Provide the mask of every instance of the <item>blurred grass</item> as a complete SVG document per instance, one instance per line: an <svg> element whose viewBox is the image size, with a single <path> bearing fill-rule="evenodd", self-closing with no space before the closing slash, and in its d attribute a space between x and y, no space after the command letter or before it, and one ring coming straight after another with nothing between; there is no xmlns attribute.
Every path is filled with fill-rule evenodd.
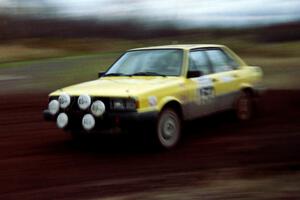
<svg viewBox="0 0 300 200"><path fill-rule="evenodd" d="M206 43L224 44L237 51L239 55L246 56L273 57L299 57L300 41L285 42L267 43L258 42L251 36L244 35L242 36L225 36L213 37L212 35L190 34L186 36L168 37L160 37L152 39L142 39L136 40L109 38L71 38L67 39L57 38L46 38L42 39L40 38L24 39L6 42L7 43L0 44L0 63L6 63L18 61L60 57L84 55L112 52L122 52L128 49L132 48L148 46L163 45L178 43Z"/></svg>
<svg viewBox="0 0 300 200"><path fill-rule="evenodd" d="M32 90L45 90L50 91L54 89L72 84L97 78L97 72L105 70L109 66L126 50L132 48L147 46L163 45L175 43L211 43L224 44L228 46L244 59L250 65L262 66L265 74L264 81L267 87L273 88L296 89L300 89L300 59L299 55L300 45L300 41L287 42L265 43L256 41L251 35L227 36L214 37L210 35L191 34L187 36L169 37L162 37L151 39L136 40L122 39L100 38L62 39L57 38L39 39L30 39L6 42L5 44L0 44L0 78L5 75L23 77L22 79L15 80L12 85L8 83L0 89L1 92Z"/></svg>

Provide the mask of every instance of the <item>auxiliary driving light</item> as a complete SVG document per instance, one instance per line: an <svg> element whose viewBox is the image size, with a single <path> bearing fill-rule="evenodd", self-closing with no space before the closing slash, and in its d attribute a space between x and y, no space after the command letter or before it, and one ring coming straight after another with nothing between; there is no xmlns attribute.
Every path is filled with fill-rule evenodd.
<svg viewBox="0 0 300 200"><path fill-rule="evenodd" d="M80 109L85 110L90 106L91 102L91 97L88 95L82 94L84 95L80 95L78 99L78 105Z"/></svg>
<svg viewBox="0 0 300 200"><path fill-rule="evenodd" d="M57 126L62 129L63 128L65 128L67 126L68 122L68 117L66 113L60 113L57 118Z"/></svg>
<svg viewBox="0 0 300 200"><path fill-rule="evenodd" d="M98 100L94 102L93 103L91 107L91 111L94 116L98 117L102 115L103 115L103 114L105 111L105 105L102 101Z"/></svg>
<svg viewBox="0 0 300 200"><path fill-rule="evenodd" d="M82 120L82 123L83 127L85 130L89 130L93 129L95 125L95 121L94 117L90 114L86 114L86 116L85 114Z"/></svg>
<svg viewBox="0 0 300 200"><path fill-rule="evenodd" d="M48 108L49 112L53 115L57 114L59 110L59 102L57 100L53 100L49 102L51 103L48 104Z"/></svg>
<svg viewBox="0 0 300 200"><path fill-rule="evenodd" d="M64 93L60 95L58 99L59 103L60 103L60 107L63 109L67 108L70 104L71 102L71 98L68 94Z"/></svg>

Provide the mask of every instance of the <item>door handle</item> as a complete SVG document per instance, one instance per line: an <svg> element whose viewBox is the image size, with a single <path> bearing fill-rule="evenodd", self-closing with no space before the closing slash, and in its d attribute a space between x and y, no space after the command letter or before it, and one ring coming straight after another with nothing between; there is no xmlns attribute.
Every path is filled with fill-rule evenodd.
<svg viewBox="0 0 300 200"><path fill-rule="evenodd" d="M232 77L237 78L240 76L237 74L233 74Z"/></svg>
<svg viewBox="0 0 300 200"><path fill-rule="evenodd" d="M217 82L218 80L219 79L213 78L212 77L212 82Z"/></svg>

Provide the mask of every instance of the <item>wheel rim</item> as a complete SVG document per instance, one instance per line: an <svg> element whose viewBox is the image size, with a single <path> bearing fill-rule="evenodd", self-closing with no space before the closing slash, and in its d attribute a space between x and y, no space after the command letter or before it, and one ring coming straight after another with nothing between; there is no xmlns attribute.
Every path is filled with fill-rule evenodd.
<svg viewBox="0 0 300 200"><path fill-rule="evenodd" d="M175 145L177 142L179 138L180 132L180 123L178 118L176 114L172 112L164 112L161 117L159 121L158 128L158 137L160 142L163 147L169 148Z"/></svg>
<svg viewBox="0 0 300 200"><path fill-rule="evenodd" d="M164 139L169 139L173 137L176 133L176 126L174 120L169 118L170 119L167 119L163 125L163 132L162 132Z"/></svg>

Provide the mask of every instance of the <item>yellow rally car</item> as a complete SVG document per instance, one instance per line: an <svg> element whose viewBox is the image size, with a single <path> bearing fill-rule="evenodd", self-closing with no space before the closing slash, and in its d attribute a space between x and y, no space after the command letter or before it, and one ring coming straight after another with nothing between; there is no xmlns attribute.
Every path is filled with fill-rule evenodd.
<svg viewBox="0 0 300 200"><path fill-rule="evenodd" d="M172 45L133 49L126 52L105 72L99 74L99 79L60 89L50 94L48 109L44 111L44 119L56 121L58 127L71 132L74 137L91 132L100 132L118 127L122 130L140 130L140 134L150 133L151 138L155 143L164 148L170 148L176 145L180 139L182 122L220 111L234 109L238 118L242 120L247 120L252 116L253 98L259 93L262 76L261 67L247 66L244 61L228 48L222 45L194 45Z"/></svg>

